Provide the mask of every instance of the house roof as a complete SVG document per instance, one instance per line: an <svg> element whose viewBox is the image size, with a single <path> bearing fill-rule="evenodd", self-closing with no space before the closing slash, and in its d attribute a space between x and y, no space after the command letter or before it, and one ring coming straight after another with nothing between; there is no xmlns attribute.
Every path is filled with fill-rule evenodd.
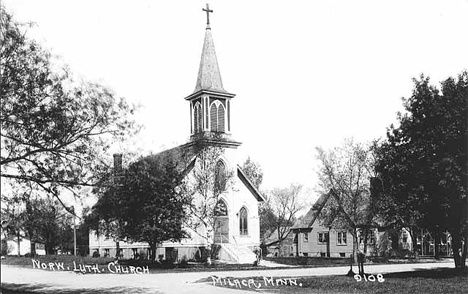
<svg viewBox="0 0 468 294"><path fill-rule="evenodd" d="M266 239L265 237L264 244L268 246L278 242L279 241L278 234L278 229L275 229ZM285 239L286 239L290 236L291 232L291 227L281 227L281 229L286 229L287 232L284 238Z"/></svg>
<svg viewBox="0 0 468 294"><path fill-rule="evenodd" d="M306 228L310 228L314 223L318 217L320 215L321 211L327 202L331 194L327 193L319 197L319 198L305 216L297 221L292 228L295 229Z"/></svg>

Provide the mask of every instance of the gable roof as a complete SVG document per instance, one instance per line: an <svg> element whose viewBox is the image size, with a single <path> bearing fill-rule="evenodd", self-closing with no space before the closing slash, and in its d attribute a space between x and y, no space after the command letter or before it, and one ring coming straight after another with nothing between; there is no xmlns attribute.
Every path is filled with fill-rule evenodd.
<svg viewBox="0 0 468 294"><path fill-rule="evenodd" d="M327 202L331 194L327 193L320 196L318 200L316 201L312 207L304 217L296 222L292 228L292 229L309 228L311 227L319 216L323 208Z"/></svg>
<svg viewBox="0 0 468 294"><path fill-rule="evenodd" d="M268 246L273 244L279 242L278 233L278 229L275 229L266 239L265 237L264 244ZM285 240L289 238L292 238L291 229L290 227L281 227L281 229L286 229L287 231L287 233L285 235L283 240Z"/></svg>
<svg viewBox="0 0 468 294"><path fill-rule="evenodd" d="M187 175L194 168L196 161L196 155L193 148L192 144L185 144L154 154L147 156L163 161L172 160L178 164L179 168L183 171L184 175ZM238 164L237 166L237 176L246 187L259 202L267 200L262 194L255 186L251 181L246 174Z"/></svg>

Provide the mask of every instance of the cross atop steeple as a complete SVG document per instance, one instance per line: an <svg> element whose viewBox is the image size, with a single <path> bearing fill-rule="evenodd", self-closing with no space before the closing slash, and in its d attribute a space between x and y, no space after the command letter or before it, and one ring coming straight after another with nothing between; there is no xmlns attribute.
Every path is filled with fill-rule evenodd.
<svg viewBox="0 0 468 294"><path fill-rule="evenodd" d="M209 4L206 4L206 9L204 8L202 8L202 11L205 11L207 15L207 29L211 29L210 28L209 13L214 13L212 12L214 11L209 9Z"/></svg>

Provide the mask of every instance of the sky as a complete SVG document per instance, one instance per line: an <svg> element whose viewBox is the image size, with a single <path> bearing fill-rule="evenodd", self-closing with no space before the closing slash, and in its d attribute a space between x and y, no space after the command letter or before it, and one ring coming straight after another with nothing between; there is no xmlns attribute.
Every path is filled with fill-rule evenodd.
<svg viewBox="0 0 468 294"><path fill-rule="evenodd" d="M410 96L413 88L412 79L424 74L435 84L468 68L468 0L431 1L229 1L213 0L208 3L214 11L209 17L224 88L237 96L232 100L231 123L233 138L243 143L239 149L241 162L249 156L262 167L264 173L263 190L287 186L292 182L303 184L311 202L318 197L313 190L317 183L316 146L331 148L341 145L344 139L353 137L355 141L364 142L385 137L387 127L396 121L396 113L403 110L401 98ZM129 148L142 154L155 153L187 142L190 135L189 105L183 98L194 92L206 26L205 0L173 1L4 0L3 4L19 21L33 21L36 25L27 34L38 41L69 65L73 72L88 80L100 82L131 102L141 105L136 120L145 127L137 139L127 142Z"/></svg>

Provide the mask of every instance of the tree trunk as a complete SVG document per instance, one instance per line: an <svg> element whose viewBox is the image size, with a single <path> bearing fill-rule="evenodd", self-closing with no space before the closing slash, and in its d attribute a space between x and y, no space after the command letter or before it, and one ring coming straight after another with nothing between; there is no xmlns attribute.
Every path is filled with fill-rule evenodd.
<svg viewBox="0 0 468 294"><path fill-rule="evenodd" d="M153 263L156 259L156 248L157 250L156 244L151 244L150 247L150 259ZM167 257L166 258L167 260Z"/></svg>
<svg viewBox="0 0 468 294"><path fill-rule="evenodd" d="M411 250L413 254L415 259L418 259L417 241L417 240L415 231L411 226L409 229L408 227L408 232L409 232L412 243L412 247ZM421 243L422 245L422 242Z"/></svg>
<svg viewBox="0 0 468 294"><path fill-rule="evenodd" d="M114 241L116 242L116 251L115 258L118 259L121 257L120 254L120 245L119 240Z"/></svg>
<svg viewBox="0 0 468 294"><path fill-rule="evenodd" d="M461 235L456 233L456 232L451 231L452 243L452 247L453 255L455 266L455 268L465 268L466 266L467 246L467 242L465 241L462 247L462 243L463 239Z"/></svg>
<svg viewBox="0 0 468 294"><path fill-rule="evenodd" d="M395 253L399 251L399 231L392 231L391 234L391 245L392 249L394 252Z"/></svg>
<svg viewBox="0 0 468 294"><path fill-rule="evenodd" d="M281 252L282 242L280 232L280 227L278 227L278 249L279 253L278 251L278 256L281 256Z"/></svg>
<svg viewBox="0 0 468 294"><path fill-rule="evenodd" d="M36 247L35 245L35 241L34 243L31 239L30 244L30 253L31 257L35 257L36 256L36 252L35 247Z"/></svg>
<svg viewBox="0 0 468 294"><path fill-rule="evenodd" d="M461 242L461 238L457 235L459 234L453 234L452 237L452 245L453 255L455 266L455 268L460 268L461 266L461 261L462 257L460 255Z"/></svg>
<svg viewBox="0 0 468 294"><path fill-rule="evenodd" d="M357 236L357 231L355 230L350 234L352 234L353 240L353 252L350 258L350 269L347 274L347 276L354 276L355 274L353 270L353 265L357 260L357 247L358 243Z"/></svg>
<svg viewBox="0 0 468 294"><path fill-rule="evenodd" d="M460 267L465 268L466 266L466 261L468 250L468 225L466 225L465 228L464 245L462 251L462 253Z"/></svg>
<svg viewBox="0 0 468 294"><path fill-rule="evenodd" d="M468 249L468 241L466 238L464 244L464 245L462 249L462 254L460 258L460 262L459 267L461 268L465 268L466 266L466 261Z"/></svg>
<svg viewBox="0 0 468 294"><path fill-rule="evenodd" d="M364 231L365 235L364 236L364 247L363 249L365 255L367 252L368 234L369 236L369 233L367 227Z"/></svg>
<svg viewBox="0 0 468 294"><path fill-rule="evenodd" d="M353 263L357 262L358 258L357 260L358 246L358 241L357 232L355 231L353 235Z"/></svg>
<svg viewBox="0 0 468 294"><path fill-rule="evenodd" d="M17 245L17 251L19 257L21 255L20 248L20 233L18 230L17 235L17 243L18 247Z"/></svg>
<svg viewBox="0 0 468 294"><path fill-rule="evenodd" d="M440 259L440 236L439 232L436 232L434 238L434 255L436 260Z"/></svg>

